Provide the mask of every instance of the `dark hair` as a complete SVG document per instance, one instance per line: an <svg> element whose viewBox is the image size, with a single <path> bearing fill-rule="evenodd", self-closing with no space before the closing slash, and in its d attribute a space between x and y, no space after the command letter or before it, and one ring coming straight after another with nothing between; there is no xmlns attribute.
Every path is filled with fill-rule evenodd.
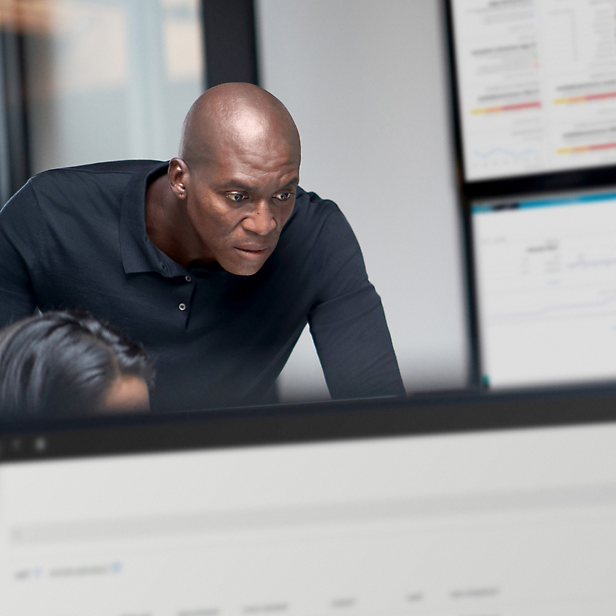
<svg viewBox="0 0 616 616"><path fill-rule="evenodd" d="M73 416L89 414L102 410L105 395L114 381L120 376L135 376L144 380L149 387L153 387L154 373L151 361L141 346L119 331L85 313L63 311L46 313L17 322L0 332L0 419L18 419L39 416Z"/></svg>

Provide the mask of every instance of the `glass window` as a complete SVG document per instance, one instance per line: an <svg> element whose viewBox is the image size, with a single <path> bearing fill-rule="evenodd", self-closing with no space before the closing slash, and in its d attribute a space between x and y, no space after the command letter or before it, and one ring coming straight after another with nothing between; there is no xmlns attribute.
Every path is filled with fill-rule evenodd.
<svg viewBox="0 0 616 616"><path fill-rule="evenodd" d="M190 105L204 90L205 79L203 34L199 0L12 0L4 4L3 28L16 27L23 35L23 68L26 102L31 174L53 167L116 159L141 158L167 159L177 154L181 124Z"/></svg>

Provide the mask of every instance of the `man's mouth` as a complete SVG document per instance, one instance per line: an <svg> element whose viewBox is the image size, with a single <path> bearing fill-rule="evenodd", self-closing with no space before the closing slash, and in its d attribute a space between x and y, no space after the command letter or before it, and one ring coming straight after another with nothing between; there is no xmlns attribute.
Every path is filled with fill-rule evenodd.
<svg viewBox="0 0 616 616"><path fill-rule="evenodd" d="M259 258L268 251L268 247L259 248L255 247L245 248L247 247L234 247L240 254L249 258Z"/></svg>

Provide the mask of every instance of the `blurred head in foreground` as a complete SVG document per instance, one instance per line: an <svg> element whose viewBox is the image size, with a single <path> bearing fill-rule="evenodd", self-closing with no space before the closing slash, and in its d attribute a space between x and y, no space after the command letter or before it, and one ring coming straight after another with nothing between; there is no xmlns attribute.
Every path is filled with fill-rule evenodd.
<svg viewBox="0 0 616 616"><path fill-rule="evenodd" d="M151 362L142 347L117 330L84 313L70 312L49 312L42 315L22 320L0 331L0 419L13 419L75 417L103 413L149 411L149 388L153 387L154 371Z"/></svg>

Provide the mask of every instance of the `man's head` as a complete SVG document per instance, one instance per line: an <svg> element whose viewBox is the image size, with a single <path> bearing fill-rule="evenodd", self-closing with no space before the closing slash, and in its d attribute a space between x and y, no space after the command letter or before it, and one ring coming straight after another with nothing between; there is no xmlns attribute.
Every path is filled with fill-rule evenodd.
<svg viewBox="0 0 616 616"><path fill-rule="evenodd" d="M180 147L180 157L171 160L168 173L171 190L184 209L187 255L185 260L189 266L217 262L229 272L241 275L251 275L257 272L274 250L283 227L292 213L299 176L300 156L299 134L291 116L279 100L257 86L243 83L230 83L211 88L194 103L184 122Z"/></svg>

